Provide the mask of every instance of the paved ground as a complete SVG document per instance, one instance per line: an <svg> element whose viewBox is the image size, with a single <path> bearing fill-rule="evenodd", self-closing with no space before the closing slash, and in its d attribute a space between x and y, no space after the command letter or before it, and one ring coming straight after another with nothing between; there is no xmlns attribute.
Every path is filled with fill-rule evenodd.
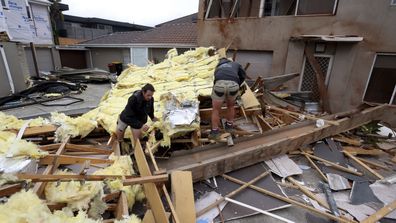
<svg viewBox="0 0 396 223"><path fill-rule="evenodd" d="M23 107L5 110L3 112L7 114L15 115L16 117L25 119L29 118L33 118L39 116L47 117L50 113L55 111L64 113L68 115L81 114L86 112L96 107L104 94L111 88L110 84L89 84L86 90L80 94L74 95L72 96L83 99L85 101L76 103L71 105L65 106L45 106L37 104ZM59 99L50 103L65 104L71 101L70 99Z"/></svg>

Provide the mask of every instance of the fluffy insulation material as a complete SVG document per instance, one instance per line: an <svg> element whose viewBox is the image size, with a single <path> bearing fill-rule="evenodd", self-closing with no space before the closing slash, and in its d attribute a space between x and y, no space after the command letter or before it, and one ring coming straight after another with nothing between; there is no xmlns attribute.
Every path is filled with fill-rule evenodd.
<svg viewBox="0 0 396 223"><path fill-rule="evenodd" d="M54 124L59 125L55 133L55 136L57 141L61 141L67 137L68 134L72 137L74 137L81 136L82 138L86 136L93 130L97 127L97 123L96 121L86 117L87 116L82 116L74 118L65 115L65 114L61 113L53 112L55 113L51 113L51 122Z"/></svg>
<svg viewBox="0 0 396 223"><path fill-rule="evenodd" d="M53 215L44 202L44 201L39 199L37 195L31 191L21 191L12 195L8 201L4 204L0 205L0 216L1 222L8 223L34 223L38 222L59 223L67 222L70 223L95 223L100 222L89 218L88 218L85 212L80 211L75 217L72 211L66 208L61 211L56 211Z"/></svg>
<svg viewBox="0 0 396 223"><path fill-rule="evenodd" d="M20 129L26 121L27 120L18 119L17 117L10 115L8 115L2 112L0 112L0 130L15 129ZM29 127L44 126L42 125L48 124L48 120L47 120L40 117L33 119L29 120Z"/></svg>
<svg viewBox="0 0 396 223"><path fill-rule="evenodd" d="M117 220L113 223L140 223L142 222L141 219L139 219L136 215L132 215L127 218L122 220Z"/></svg>
<svg viewBox="0 0 396 223"><path fill-rule="evenodd" d="M48 152L40 150L37 145L31 142L25 141L27 140L16 139L16 135L13 133L5 131L0 131L0 155L4 155L7 157L20 157L25 156L36 159L44 156L48 154Z"/></svg>
<svg viewBox="0 0 396 223"><path fill-rule="evenodd" d="M98 170L93 173L95 175L123 175L123 176L127 175L129 176L134 174L134 170L132 168L132 161L130 156L116 156L112 155L108 158L115 161L114 163L108 167ZM105 181L111 192L120 191L118 190L124 191L127 197L128 207L131 209L136 201L142 201L145 197L143 190L141 185L123 186L122 179L116 179L114 180L109 180Z"/></svg>
<svg viewBox="0 0 396 223"><path fill-rule="evenodd" d="M210 96L213 84L213 74L218 62L218 55L212 56L207 55L210 48L204 48L202 47L195 50L188 51L181 55L178 55L175 49L169 51L166 59L162 63L156 64L150 64L144 67L131 66L122 73L118 78L118 82L103 98L97 109L86 114L91 118L95 120L110 133L115 131L118 116L124 108L128 99L134 91L141 89L147 83L151 83L155 88L154 98L155 102L155 116L162 120L154 124L150 120L148 124L156 128L161 130L164 135L164 139L160 144L166 146L170 145L170 138L175 135L192 131L199 128L199 121L189 126L170 128L169 125L163 118L166 113L165 104L166 97L160 97L169 93L173 94L179 102L190 101L198 102L198 96ZM131 136L129 130L127 130L125 137Z"/></svg>
<svg viewBox="0 0 396 223"><path fill-rule="evenodd" d="M69 207L73 210L87 210L89 207L89 202L99 193L103 194L103 183L99 181L91 181L83 183L79 181L69 181L60 183L54 182L48 183L45 189L45 195L47 200L51 202L67 203L68 207ZM59 175L63 175L74 174L74 173L66 171L58 170L55 174Z"/></svg>

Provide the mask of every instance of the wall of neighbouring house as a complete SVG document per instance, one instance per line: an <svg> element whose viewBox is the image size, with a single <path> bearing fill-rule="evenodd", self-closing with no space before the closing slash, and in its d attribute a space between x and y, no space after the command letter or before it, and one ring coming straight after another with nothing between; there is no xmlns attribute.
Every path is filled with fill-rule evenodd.
<svg viewBox="0 0 396 223"><path fill-rule="evenodd" d="M5 52L6 58L16 92L23 91L26 87L26 80L29 76L28 66L24 52L24 50L22 46L15 43L7 42L1 42L0 44ZM0 73L3 75L0 75L0 97L6 96L11 93L11 89L8 77L7 78L5 64L1 55L0 56Z"/></svg>
<svg viewBox="0 0 396 223"><path fill-rule="evenodd" d="M204 20L204 0L200 0L198 19L198 45L203 46L209 46L224 47L231 43L230 49L266 51L272 51L272 64L267 76L271 76L286 73L301 72L304 60L304 53L305 43L290 41L291 36L310 35L355 35L364 37L364 41L357 43L337 43L332 67L328 83L329 100L332 112L347 110L362 103L363 96L373 62L376 53L381 52L396 53L396 43L395 39L396 33L396 7L392 7L389 0L343 0L339 1L336 15L332 16L327 15L307 16L271 16L259 18L210 19ZM291 90L297 90L299 85L298 80L289 84Z"/></svg>
<svg viewBox="0 0 396 223"><path fill-rule="evenodd" d="M36 46L36 53L37 61L40 73L41 72L49 72L61 67L60 56L58 51L52 46ZM24 47L25 51L26 59L28 64L29 72L31 76L35 76L36 74L34 65L32 52L31 48L26 46L25 49Z"/></svg>
<svg viewBox="0 0 396 223"><path fill-rule="evenodd" d="M96 68L105 69L103 70L108 70L108 64L114 62L122 62L125 68L131 61L130 56L130 48L90 48L92 60L92 66Z"/></svg>

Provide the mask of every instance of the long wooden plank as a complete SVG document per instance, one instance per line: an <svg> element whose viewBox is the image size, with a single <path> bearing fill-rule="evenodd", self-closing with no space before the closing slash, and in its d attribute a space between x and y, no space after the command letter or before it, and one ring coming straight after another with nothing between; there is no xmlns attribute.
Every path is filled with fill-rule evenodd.
<svg viewBox="0 0 396 223"><path fill-rule="evenodd" d="M110 164L114 162L113 160L96 158L90 157L84 157L65 155L56 155L50 154L40 159L39 164L42 165L49 165L53 163L56 159L56 165L54 165L54 166L76 164L82 164L86 161L88 160L93 164Z"/></svg>
<svg viewBox="0 0 396 223"><path fill-rule="evenodd" d="M343 151L344 154L353 160L364 168L372 174L378 178L382 180L383 179L385 178L377 172L375 171L360 160L347 151Z"/></svg>
<svg viewBox="0 0 396 223"><path fill-rule="evenodd" d="M49 134L50 133L54 133L56 131L57 127L58 126L52 125L43 125L45 126L35 127L28 127L24 132L23 137L29 137L33 136Z"/></svg>
<svg viewBox="0 0 396 223"><path fill-rule="evenodd" d="M193 187L192 176L191 172L187 171L174 171L171 175L171 183L173 203L177 214L179 219L182 219L183 223L196 223L195 207Z"/></svg>
<svg viewBox="0 0 396 223"><path fill-rule="evenodd" d="M228 194L226 196L222 197L198 212L196 213L197 217L198 217L209 211L214 208L221 204L221 203L225 201L225 198L230 198L236 195L251 185L262 179L270 173L268 172L264 172L250 181L246 183L245 183L241 186Z"/></svg>
<svg viewBox="0 0 396 223"><path fill-rule="evenodd" d="M326 212L321 211L316 209L312 207L296 201L289 198L272 192L263 188L253 185L249 185L249 188L253 189L259 192L275 198L294 205L301 207L319 215L323 216L336 221L339 222L346 223L355 222L355 221L343 219L344 218L337 217ZM227 175L223 175L226 179L230 181L241 185L245 185L247 183L245 182Z"/></svg>
<svg viewBox="0 0 396 223"><path fill-rule="evenodd" d="M234 147L228 147L220 144L216 145L210 145L205 148L194 149L180 154L171 156L169 160L158 160L158 168L165 169L170 173L174 170L183 170L192 172L194 181L205 179L248 166L271 158L271 157L287 153L288 151L297 150L303 146L317 141L363 125L373 120L379 120L387 115L387 106L379 106L369 108L342 119L338 120L339 125L326 125L321 128L317 128L312 120L268 131L262 135L236 141Z"/></svg>
<svg viewBox="0 0 396 223"><path fill-rule="evenodd" d="M107 179L122 178L127 178L123 182L124 185L132 185L146 183L163 183L169 180L167 174L158 175L154 176L138 177L134 176L114 175L54 175L32 174L16 174L17 178L23 180L30 180L33 182L43 182L66 181L80 180L91 181L102 181Z"/></svg>
<svg viewBox="0 0 396 223"><path fill-rule="evenodd" d="M374 223L381 219L385 216L390 213L396 209L396 200L391 203L386 205L375 213L362 221L362 223Z"/></svg>
<svg viewBox="0 0 396 223"><path fill-rule="evenodd" d="M151 207L156 222L166 223L170 222L167 216L163 205L161 199L160 195L157 189L155 184L151 183L147 183L142 185L147 199ZM151 172L144 153L139 140L135 143L135 157L139 171L139 172L142 177L145 176L152 176Z"/></svg>
<svg viewBox="0 0 396 223"><path fill-rule="evenodd" d="M88 145L83 145L71 144L67 144L66 147L67 150L70 151L90 152L95 152L99 154L111 154L112 152L112 150L108 149L108 150L95 147L96 146Z"/></svg>
<svg viewBox="0 0 396 223"><path fill-rule="evenodd" d="M128 217L129 215L127 199L125 192L121 192L121 194L118 201L117 206L115 213L116 217L117 220L121 220L125 217Z"/></svg>

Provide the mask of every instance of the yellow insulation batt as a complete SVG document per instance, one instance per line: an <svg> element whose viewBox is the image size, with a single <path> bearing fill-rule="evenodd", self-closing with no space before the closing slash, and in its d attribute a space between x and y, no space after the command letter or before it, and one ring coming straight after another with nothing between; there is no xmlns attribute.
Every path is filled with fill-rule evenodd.
<svg viewBox="0 0 396 223"><path fill-rule="evenodd" d="M130 176L135 174L135 173L132 167L132 161L130 156L121 156L117 157L117 156L112 155L108 158L115 161L114 163L108 167L104 168L105 169L100 169L94 172L93 175L121 175L125 176L126 175ZM145 197L142 186L141 185L123 186L122 179L117 179L113 180L108 180L104 182L108 185L112 193L119 190L124 191L127 197L128 207L132 208L136 200L137 201L142 201Z"/></svg>
<svg viewBox="0 0 396 223"><path fill-rule="evenodd" d="M103 195L103 182L99 181L90 181L83 184L78 181L70 181L68 182L63 182L59 183L55 182L48 183L45 189L45 195L47 200L51 202L67 203L68 207L74 210L87 210L92 199L98 194ZM108 167L95 171L92 175L133 175L132 162L130 156L121 156L119 157L111 155L108 159L114 160L114 163ZM106 180L105 182L112 192L119 191L119 190L126 192L129 209L133 207L135 201L141 201L145 198L142 187L141 185L123 186L121 178L114 180ZM62 175L75 174L71 172L58 170L55 174Z"/></svg>
<svg viewBox="0 0 396 223"><path fill-rule="evenodd" d="M2 112L0 112L0 130L16 129L20 129L26 121L27 120L18 119L17 117L10 115L8 115ZM42 126L46 124L48 124L48 120L47 120L40 117L34 119L28 120L30 121L28 126L31 127Z"/></svg>
<svg viewBox="0 0 396 223"><path fill-rule="evenodd" d="M155 114L161 121L153 124L149 119L148 124L161 130L164 135L164 139L160 144L166 146L170 145L170 138L173 136L195 130L199 128L199 120L189 126L171 128L167 122L162 119L165 111L165 101L169 98L163 95L173 94L179 102L188 101L198 102L198 96L210 96L213 84L213 74L218 62L218 55L212 56L208 56L208 50L211 49L202 47L195 50L188 51L181 55L177 55L177 51L173 49L168 52L167 58L162 63L156 64L150 64L144 67L131 66L127 69L119 76L117 84L105 95L97 108L81 116L91 120L95 120L110 133L115 131L118 116L124 108L128 99L134 91L141 89L147 83L151 83L156 90L154 94L155 104ZM130 130L128 129L125 137L130 137Z"/></svg>
<svg viewBox="0 0 396 223"><path fill-rule="evenodd" d="M16 135L14 133L6 131L0 131L0 155L2 155L8 157L19 157L26 156L28 157L37 159L46 155L48 155L48 152L40 150L39 147L35 144L31 142L25 141L27 140L16 139Z"/></svg>
<svg viewBox="0 0 396 223"><path fill-rule="evenodd" d="M80 117L73 118L65 115L66 114L54 112L52 113L51 114L51 123L59 126L56 131L55 133L56 141L61 141L67 137L68 134L72 137L74 137L81 136L82 138L89 134L89 133L97 127L97 124L95 120L80 116Z"/></svg>
<svg viewBox="0 0 396 223"><path fill-rule="evenodd" d="M65 223L63 222L72 223L99 223L103 221L90 219L84 211L79 211L75 217L71 209L67 208L62 209L62 211L56 211L52 213L44 202L44 201L39 199L37 195L31 191L23 191L13 194L8 201L4 204L0 204L0 221L3 223ZM132 215L125 220L119 221L114 221L120 223L139 223L142 221L134 215Z"/></svg>

